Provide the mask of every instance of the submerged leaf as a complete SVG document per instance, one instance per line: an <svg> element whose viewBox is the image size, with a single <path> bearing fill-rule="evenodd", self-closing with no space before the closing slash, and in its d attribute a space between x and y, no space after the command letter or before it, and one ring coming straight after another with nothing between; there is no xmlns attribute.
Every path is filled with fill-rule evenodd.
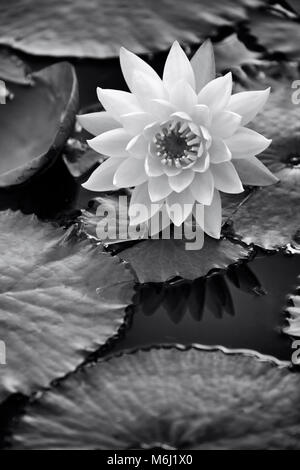
<svg viewBox="0 0 300 470"><path fill-rule="evenodd" d="M122 259L130 263L141 283L150 282L164 282L173 278L179 276L185 279L195 279L202 276L205 276L214 270L226 269L230 265L239 261L248 259L252 251L240 245L231 243L229 240L217 240L206 237L203 248L199 250L186 250L184 240L146 240L122 251L119 255Z"/></svg>
<svg viewBox="0 0 300 470"><path fill-rule="evenodd" d="M38 5L29 0L11 0L9 7L4 4L0 6L0 43L16 48L31 54L53 56L71 56L97 58L117 56L122 45L137 53L142 53L166 49L175 40L187 43L196 43L200 40L215 33L220 26L232 26L247 18L247 10L265 4L264 0L240 0L238 3L232 0L225 0L221 2L212 2L208 0L186 0L185 3L162 0L154 3L143 0L132 0L128 3L121 0L92 0L83 5L81 0L64 0L40 1Z"/></svg>
<svg viewBox="0 0 300 470"><path fill-rule="evenodd" d="M0 106L0 126L1 130L0 151L0 188L14 186L25 182L37 173L53 164L60 153L73 128L78 104L78 86L74 69L70 64L61 62L31 75L32 86L28 87L10 84L10 91L14 94L14 99L7 102L5 106Z"/></svg>
<svg viewBox="0 0 300 470"><path fill-rule="evenodd" d="M262 356L259 361L253 357L225 354L220 351L203 351L193 348L189 350L167 349L162 348L138 352L113 358L78 372L59 385L57 389L45 393L40 400L31 404L16 430L12 444L12 449L134 449L138 448L205 449L300 449L300 410L299 393L300 375L290 373L288 369L277 367Z"/></svg>
<svg viewBox="0 0 300 470"><path fill-rule="evenodd" d="M253 192L245 203L230 217L233 223L233 229L235 236L247 244L253 243L265 249L272 250L284 248L292 242L300 226L300 108L300 104L296 103L293 97L295 90L292 85L297 78L298 72L295 66L281 66L279 71L279 66L269 67L269 71L261 71L256 80L249 79L244 85L247 89L250 87L263 88L271 85L272 89L270 98L255 125L255 129L273 139L271 146L261 154L261 160L281 180L275 185L269 186ZM237 91L241 91L240 87Z"/></svg>
<svg viewBox="0 0 300 470"><path fill-rule="evenodd" d="M42 387L48 386L51 381L72 371L81 363L90 351L94 351L105 343L111 336L115 335L123 321L126 306L131 303L133 278L128 269L116 258L102 252L100 247L93 246L86 240L79 240L74 229L66 233L62 230L41 222L32 217L10 212L1 212L0 217L0 305L0 338L5 341L7 353L7 366L1 367L0 384L0 401L4 400L10 393L17 392L29 394Z"/></svg>

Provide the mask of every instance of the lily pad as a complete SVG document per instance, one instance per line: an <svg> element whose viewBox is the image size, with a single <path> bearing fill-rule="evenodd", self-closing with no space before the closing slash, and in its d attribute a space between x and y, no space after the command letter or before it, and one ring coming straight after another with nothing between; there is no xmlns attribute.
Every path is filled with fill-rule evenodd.
<svg viewBox="0 0 300 470"><path fill-rule="evenodd" d="M251 51L246 47L244 43L240 41L236 33L234 33L214 45L214 49L215 59L217 67L217 71L231 70L236 67L239 67L245 64L260 64L260 53Z"/></svg>
<svg viewBox="0 0 300 470"><path fill-rule="evenodd" d="M289 296L289 305L286 310L288 315L287 319L288 326L283 328L283 332L293 337L300 338L300 275L298 278L298 287L294 294Z"/></svg>
<svg viewBox="0 0 300 470"><path fill-rule="evenodd" d="M264 70L260 72L258 80L250 79L245 88L272 86L272 92L269 100L255 125L255 129L273 140L271 146L261 154L261 159L280 180L276 185L265 187L252 193L246 202L241 204L238 210L230 217L233 223L233 231L236 237L247 244L253 243L267 250L277 250L285 247L292 243L300 227L300 104L292 102L294 90L291 85L296 80L298 72L296 66L280 66L283 71L279 72L279 66L270 68L271 76ZM238 161L239 169L243 170L244 160Z"/></svg>
<svg viewBox="0 0 300 470"><path fill-rule="evenodd" d="M252 11L249 16L250 24L250 31L257 39L258 44L264 47L267 52L272 54L277 53L284 54L285 58L296 60L300 59L300 29L298 20L294 20L283 15L275 14L265 11Z"/></svg>
<svg viewBox="0 0 300 470"><path fill-rule="evenodd" d="M120 263L117 258L104 253L100 247L78 238L75 227L66 232L45 223L39 222L34 216L24 216L19 213L3 212L0 215L0 245L1 249L0 262L0 339L6 343L7 365L1 366L0 385L0 402L12 393L22 393L28 395L42 387L47 387L51 381L73 371L85 358L89 353L104 345L109 338L116 334L123 321L126 307L130 304L133 293L133 277L125 265Z"/></svg>
<svg viewBox="0 0 300 470"><path fill-rule="evenodd" d="M141 283L150 282L163 282L179 276L185 279L195 279L199 277L208 275L213 271L225 269L230 265L250 258L252 251L238 244L234 244L225 239L221 240L217 240L206 237L203 248L199 250L186 250L185 244L185 240L146 240L122 251L118 254L122 259L130 263Z"/></svg>
<svg viewBox="0 0 300 470"><path fill-rule="evenodd" d="M237 3L233 0L226 0L219 2L188 0L184 3L165 0L154 3L143 0L132 0L128 3L121 0L91 0L84 6L81 0L55 0L48 2L44 0L37 5L30 0L11 0L10 5L0 5L0 44L7 45L31 54L52 56L101 58L119 55L120 46L124 46L136 53L143 53L167 49L175 39L186 43L197 43L201 39L214 34L219 26L232 26L247 18L247 10L266 4L264 0L241 0Z"/></svg>
<svg viewBox="0 0 300 470"><path fill-rule="evenodd" d="M74 69L70 64L62 62L49 67L41 71L32 74L32 87L12 84L8 87L15 97L5 105L0 107L0 124L1 130L0 153L0 188L18 185L25 182L38 172L45 169L55 162L72 130L78 105L78 86Z"/></svg>
<svg viewBox="0 0 300 470"><path fill-rule="evenodd" d="M194 348L187 350L160 348L116 357L80 371L30 405L25 415L17 427L12 444L12 449L85 449L92 450L152 448L213 450L234 449L300 449L300 408L299 397L300 375L292 374L282 363L280 368L263 356L259 358L236 354L232 355L218 350L205 351Z"/></svg>
<svg viewBox="0 0 300 470"><path fill-rule="evenodd" d="M105 246L112 246L112 249L117 250L120 258L130 263L138 278L139 282L164 282L177 276L191 280L206 275L212 271L226 268L230 265L249 258L253 251L240 245L232 243L228 240L216 240L209 237L205 238L203 249L186 250L186 240L166 239L151 239L141 240L139 231L133 231L129 242L130 246L126 246L129 240L124 237L128 229L128 211L127 203L129 199L125 196L120 198L119 195L113 194L97 198L90 202L91 208L87 211L83 211L80 219L83 231L92 237L100 240L97 229L102 220L106 227L106 219L111 227L117 226L116 237L112 239L100 239ZM238 195L238 197L227 197L224 201L225 209L223 215L224 223L228 220L229 215L233 213L245 199L246 195Z"/></svg>

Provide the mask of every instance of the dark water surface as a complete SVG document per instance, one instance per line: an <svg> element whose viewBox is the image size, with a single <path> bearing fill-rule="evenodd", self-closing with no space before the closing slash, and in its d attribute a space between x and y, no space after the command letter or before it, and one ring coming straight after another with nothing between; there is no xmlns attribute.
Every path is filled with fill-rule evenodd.
<svg viewBox="0 0 300 470"><path fill-rule="evenodd" d="M170 343L216 345L237 349L251 349L284 360L290 360L291 354L290 339L279 331L284 322L284 312L287 294L292 291L296 284L296 278L300 270L300 255L289 256L281 254L265 256L260 255L248 264L249 272L243 267L235 268L230 278L224 274L216 275L205 281L198 280L191 284L183 284L167 288L159 285L142 286L137 295L137 301L141 302L135 306L132 324L123 339L116 344L114 352L153 344Z"/></svg>

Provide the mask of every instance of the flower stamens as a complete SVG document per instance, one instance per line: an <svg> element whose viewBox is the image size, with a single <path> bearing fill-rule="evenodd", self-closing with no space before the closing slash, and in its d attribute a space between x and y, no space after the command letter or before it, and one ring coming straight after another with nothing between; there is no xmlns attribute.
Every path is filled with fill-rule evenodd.
<svg viewBox="0 0 300 470"><path fill-rule="evenodd" d="M171 121L163 126L159 132L155 136L153 140L155 147L157 157L160 158L163 165L174 166L179 169L188 167L196 161L203 153L203 143L201 137L193 132L190 127L188 122Z"/></svg>

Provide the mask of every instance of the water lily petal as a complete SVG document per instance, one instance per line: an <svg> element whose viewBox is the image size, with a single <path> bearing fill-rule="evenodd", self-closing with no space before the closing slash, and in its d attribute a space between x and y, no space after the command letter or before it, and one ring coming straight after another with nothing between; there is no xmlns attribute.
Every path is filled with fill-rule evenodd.
<svg viewBox="0 0 300 470"><path fill-rule="evenodd" d="M210 206L205 206L204 211L204 229L206 233L210 236L214 238L219 239L221 234L222 218L222 214L221 199L219 191L215 190L212 202Z"/></svg>
<svg viewBox="0 0 300 470"><path fill-rule="evenodd" d="M144 160L136 158L132 156L125 160L118 168L115 174L113 182L116 187L122 188L131 187L139 185L147 180L148 178L144 168Z"/></svg>
<svg viewBox="0 0 300 470"><path fill-rule="evenodd" d="M128 212L130 219L130 225L137 225L145 222L155 215L161 208L163 203L153 203L150 198L148 188L148 182L145 182L134 189L131 197L130 204ZM141 210L138 210L139 206Z"/></svg>
<svg viewBox="0 0 300 470"><path fill-rule="evenodd" d="M189 187L193 180L195 175L194 171L188 169L187 170L183 170L180 174L172 176L169 176L169 184L172 189L173 190L178 193L180 193L188 187Z"/></svg>
<svg viewBox="0 0 300 470"><path fill-rule="evenodd" d="M155 119L161 122L170 118L171 114L175 112L176 110L175 106L170 103L169 101L161 99L153 99L149 101L148 112L151 113L154 118Z"/></svg>
<svg viewBox="0 0 300 470"><path fill-rule="evenodd" d="M209 151L210 157L211 162L216 164L219 163L232 160L231 159L231 153L228 147L223 140L218 138L214 138L212 141Z"/></svg>
<svg viewBox="0 0 300 470"><path fill-rule="evenodd" d="M246 158L249 156L257 155L266 149L270 144L271 140L267 139L262 135L253 130L243 127L242 127L231 137L225 140L226 145L227 145L232 153L232 158Z"/></svg>
<svg viewBox="0 0 300 470"><path fill-rule="evenodd" d="M160 81L155 80L148 75L144 73L136 70L133 74L132 83L132 90L134 94L137 98L141 104L143 108L149 105L148 101L154 99L166 99L166 94L163 83L160 79Z"/></svg>
<svg viewBox="0 0 300 470"><path fill-rule="evenodd" d="M120 116L120 121L124 128L129 134L134 136L141 133L147 125L151 124L153 121L151 114L144 112L132 112L134 113L130 113Z"/></svg>
<svg viewBox="0 0 300 470"><path fill-rule="evenodd" d="M115 158L110 158L105 161L94 171L90 177L87 182L82 185L85 189L92 191L108 191L117 189L113 182L114 175L116 171L120 165L124 160Z"/></svg>
<svg viewBox="0 0 300 470"><path fill-rule="evenodd" d="M197 104L193 109L192 114L193 121L198 125L199 125L203 126L207 128L210 126L211 122L211 117L209 108L205 105L201 105Z"/></svg>
<svg viewBox="0 0 300 470"><path fill-rule="evenodd" d="M270 92L270 88L265 90L241 92L231 96L231 97L227 106L227 109L236 113L242 116L242 120L241 124L244 126L249 122L253 120L257 113L262 109L269 97Z"/></svg>
<svg viewBox="0 0 300 470"><path fill-rule="evenodd" d="M181 173L182 169L179 168L179 169L174 166L169 167L168 165L162 165L163 167L164 173L168 176L170 176L179 175L177 174Z"/></svg>
<svg viewBox="0 0 300 470"><path fill-rule="evenodd" d="M155 177L164 174L164 171L163 166L158 158L153 156L150 154L148 154L145 161L145 170L149 177L150 176Z"/></svg>
<svg viewBox="0 0 300 470"><path fill-rule="evenodd" d="M77 119L80 125L90 133L96 136L109 130L115 129L120 127L120 123L110 116L105 110L101 112L96 112L87 114L77 115Z"/></svg>
<svg viewBox="0 0 300 470"><path fill-rule="evenodd" d="M242 118L239 114L229 111L223 111L218 114L214 116L211 124L210 129L211 134L223 139L231 137L238 129L240 127Z"/></svg>
<svg viewBox="0 0 300 470"><path fill-rule="evenodd" d="M210 157L209 153L207 153L200 158L199 158L193 166L192 169L196 172L201 172L199 173L205 172L208 170L210 163Z"/></svg>
<svg viewBox="0 0 300 470"><path fill-rule="evenodd" d="M102 89L98 87L97 90L98 99L105 109L110 115L118 121L120 120L120 116L126 114L133 112L142 111L141 107L138 102L136 97L130 93L118 90L108 89Z"/></svg>
<svg viewBox="0 0 300 470"><path fill-rule="evenodd" d="M92 139L87 141L90 147L97 152L108 156L120 158L123 157L127 157L128 155L126 148L130 140L130 137L127 132L123 129L119 128L108 131Z"/></svg>
<svg viewBox="0 0 300 470"><path fill-rule="evenodd" d="M164 174L163 175L156 177L150 178L148 184L149 194L151 201L156 202L166 198L172 191L168 181L168 177Z"/></svg>
<svg viewBox="0 0 300 470"><path fill-rule="evenodd" d="M150 124L147 126L145 128L143 132L144 136L150 141L155 135L157 133L160 131L160 126L158 123L154 122L155 123Z"/></svg>
<svg viewBox="0 0 300 470"><path fill-rule="evenodd" d="M147 75L154 80L161 81L159 75L155 72L153 68L142 59L133 53L129 51L125 48L121 46L120 53L120 62L123 75L130 90L132 91L132 85L133 75L135 71L139 71Z"/></svg>
<svg viewBox="0 0 300 470"><path fill-rule="evenodd" d="M208 106L213 115L223 110L227 105L229 101L231 95L232 89L232 78L231 71L223 77L219 77L213 80L206 85L203 88L198 95L198 104L203 104Z"/></svg>
<svg viewBox="0 0 300 470"><path fill-rule="evenodd" d="M194 71L195 78L196 84L196 92L199 93L204 86L215 78L216 74L216 70L214 53L212 44L209 39L203 43L193 56L191 60L191 64Z"/></svg>
<svg viewBox="0 0 300 470"><path fill-rule="evenodd" d="M194 197L189 188L186 188L183 192L179 193L174 192L169 195L166 202L166 208L170 218L174 224L174 225L179 226L183 223L192 212L195 201Z"/></svg>
<svg viewBox="0 0 300 470"><path fill-rule="evenodd" d="M235 193L240 193L244 191L241 181L237 172L234 166L231 162L224 162L217 164L212 164L210 168L213 174L215 186L218 190L228 193L237 194Z"/></svg>
<svg viewBox="0 0 300 470"><path fill-rule="evenodd" d="M143 134L139 134L130 140L126 148L126 150L128 153L136 158L145 159L148 153L148 142L145 138Z"/></svg>
<svg viewBox="0 0 300 470"><path fill-rule="evenodd" d="M166 86L168 90L171 90L177 82L181 80L185 80L195 90L195 79L194 72L192 66L185 53L176 40L172 46L167 58L164 69L163 76L163 81Z"/></svg>
<svg viewBox="0 0 300 470"><path fill-rule="evenodd" d="M277 177L271 173L269 169L257 158L253 156L246 159L238 159L234 160L234 165L243 183L247 185L262 186L267 186L275 183L279 181Z"/></svg>
<svg viewBox="0 0 300 470"><path fill-rule="evenodd" d="M188 82L184 80L180 80L173 86L170 92L170 102L176 107L177 111L181 111L191 115L194 106L197 104L197 96L194 90Z"/></svg>
<svg viewBox="0 0 300 470"><path fill-rule="evenodd" d="M210 170L209 170L204 173L196 173L193 181L190 187L192 193L196 201L202 204L207 205L211 205L214 193L214 180L212 174Z"/></svg>

